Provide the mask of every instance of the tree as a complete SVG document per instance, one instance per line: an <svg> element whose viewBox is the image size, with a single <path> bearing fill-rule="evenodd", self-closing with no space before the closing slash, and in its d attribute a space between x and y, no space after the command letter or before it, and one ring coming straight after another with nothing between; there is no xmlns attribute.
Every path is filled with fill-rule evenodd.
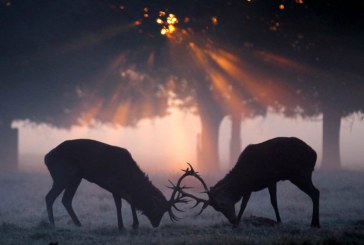
<svg viewBox="0 0 364 245"><path fill-rule="evenodd" d="M69 124L76 123L81 114L83 122L100 121L123 125L134 125L140 118L165 114L169 98L165 93L171 81L185 81L172 88L177 97L193 103L197 108L201 118L202 130L200 138L200 161L212 170L218 168L219 159L217 146L219 125L225 115L241 113L248 115L265 112L266 105L262 105L258 97L264 97L266 93L264 86L267 80L263 79L261 84L254 86L251 76L243 73L239 58L233 52L244 53L250 58L254 57L236 44L230 52L224 48L227 37L231 37L235 32L219 32L216 26L219 20L213 16L222 10L226 14L233 9L231 4L219 1L212 1L210 6L195 2L184 8L186 4L176 1L164 2L165 10L176 11L184 20L177 35L167 35L168 40L161 36L154 18L164 14L149 1L122 5L111 0L106 5L99 1L80 1L76 4L70 0L56 3L40 2L39 6L30 1L17 5L11 6L11 11L5 15L9 17L4 42L15 43L21 48L7 51L14 61L3 65L11 67L21 64L22 59L21 54L25 52L27 60L20 73L10 73L8 80L19 82L29 98L40 98L52 88L55 93L47 99L54 107L36 101L36 106L32 105L32 110L12 109L12 118L15 111L19 113L19 117L27 118L35 122L46 122L56 125L65 126L65 115L69 120ZM30 90L25 78L30 78L37 89ZM12 93L18 93L19 89L15 87ZM29 37L27 46L21 47ZM234 11L233 19L240 13ZM240 79L238 75L243 75L245 82ZM99 33L97 39L93 33ZM22 27L12 29L15 25ZM192 106L190 102L184 106ZM64 77L69 77L65 82ZM16 98L13 94L10 98Z"/></svg>
<svg viewBox="0 0 364 245"><path fill-rule="evenodd" d="M364 22L362 13L364 8L364 1L348 1L344 2L332 1L319 2L315 1L294 1L278 3L273 2L256 2L250 6L250 14L240 15L230 13L231 19L223 30L227 32L232 31L236 33L235 42L246 42L258 49L264 51L262 58L266 60L273 75L279 71L281 78L286 81L286 88L292 87L296 98L283 101L278 97L274 103L281 105L275 108L289 116L295 116L299 114L306 116L313 116L323 113L323 168L340 168L339 132L341 118L351 113L363 111L363 99L361 95L363 91L363 58ZM233 22L244 23L244 32L239 32L235 29L231 30L227 26L234 26ZM242 14L247 6L237 2L233 1L234 9Z"/></svg>
<svg viewBox="0 0 364 245"><path fill-rule="evenodd" d="M183 81L180 86L174 86L174 91L178 98L188 101L187 106L193 101L200 115L202 127L200 152L203 157L199 160L209 164L206 168L217 169L219 158L217 154L218 130L222 119L229 114L233 119L265 113L268 106L289 116L303 115L308 117L323 113L323 132L324 161L329 156L334 156L328 162L340 161L337 136L331 139L330 136L339 135L339 118L361 108L361 87L359 83L362 76L363 29L362 1L353 1L342 3L335 1L320 2L312 1L293 1L279 4L275 1L247 3L239 1L212 1L207 5L199 2L183 3L176 1L165 1L165 8L183 19L178 27L180 31L173 35L167 35L169 42L162 42L160 36L155 35L155 19L151 18L141 25L141 31L152 38L139 40L143 43L153 40L155 45L148 45L152 49L169 49L160 56L165 63L150 66L152 70L159 70L158 75L176 76L178 81ZM337 98L342 96L342 107L335 106L336 118L327 108L333 105L331 98ZM340 91L355 88L355 96L348 96ZM327 122L332 122L336 129L334 133L328 129ZM348 73L353 82L343 82ZM161 67L169 67L169 71L162 72ZM158 12L149 2L148 8ZM327 120L329 114L334 117ZM236 142L230 145L238 145L236 137ZM234 131L233 135L240 135ZM168 79L162 79L163 83Z"/></svg>
<svg viewBox="0 0 364 245"><path fill-rule="evenodd" d="M1 170L10 169L15 170L17 162L17 129L10 129L13 119L27 119L37 122L41 121L52 122L57 125L69 125L73 121L70 117L74 104L77 99L76 91L73 85L62 79L60 73L54 74L55 69L60 63L48 43L49 39L53 39L52 34L45 31L44 25L50 24L45 21L35 27L36 23L43 18L36 14L43 14L33 6L29 6L29 2L14 4L6 2L1 4L0 11L1 21L0 36L1 49L2 57L0 61L0 71L1 83L0 96L1 104L0 109L1 153ZM46 52L40 52L43 47Z"/></svg>
<svg viewBox="0 0 364 245"><path fill-rule="evenodd" d="M323 160L322 167L327 168L341 168L339 140L341 118L358 111L363 111L364 101L362 97L363 89L362 81L364 77L363 68L364 58L364 48L363 44L364 36L363 26L364 18L362 14L364 7L364 1L349 1L345 2L331 1L320 2L312 1L305 1L303 9L289 9L294 14L294 18L287 16L279 22L282 29L281 34L278 38L281 48L278 44L273 50L289 59L299 63L306 67L306 71L297 72L301 80L305 81L305 85L296 83L294 84L302 93L306 93L306 97L316 106L315 110L302 107L304 115L313 115L321 112L323 116Z"/></svg>
<svg viewBox="0 0 364 245"><path fill-rule="evenodd" d="M327 48L327 40L337 49L345 43L342 53L347 52L350 43L355 43L352 54L362 45L359 40L362 36L359 12L350 4L350 19L336 24L334 16L340 13L341 5L332 0L322 3L307 0L278 3L274 1L263 2L257 1L251 2L211 0L208 4L198 1L187 2L174 0L154 2L146 1L127 3L111 0L74 1L66 0L55 2L37 0L11 3L8 7L1 9L1 43L8 60L1 60L2 76L7 82L2 84L4 93L1 99L12 106L1 106L1 114L7 124L16 118L49 123L58 127L81 122L91 123L97 121L119 125L134 125L142 118L166 115L172 96L182 102L182 107L195 108L200 116L202 129L199 143L200 163L208 171L218 168L218 130L223 117L231 116L235 130L239 130L239 119L265 114L269 107L291 116L302 114L309 117L323 111L322 104L331 104L326 95L328 78L340 87L340 81L330 74L340 55ZM356 87L361 76L360 65L349 66L346 60L340 63L341 71L335 74L357 74L350 77L360 77L352 80ZM356 23L350 37L342 39L343 34L337 35L336 25L343 30L352 22ZM232 148L239 152L239 132L233 131ZM357 110L361 106L348 102L345 111ZM356 60L360 63L362 55L356 55ZM24 106L25 98L30 102ZM336 94L329 92L329 97Z"/></svg>
<svg viewBox="0 0 364 245"><path fill-rule="evenodd" d="M130 86L133 74L133 69L128 67L124 76L120 76L115 80L115 74L120 74L120 70L111 66L120 52L134 47L130 44L137 45L138 33L134 28L130 28L132 21L126 16L121 14L107 4L99 1L47 1L40 1L5 2L0 5L0 42L2 57L0 61L0 77L2 81L0 85L0 112L1 154L2 158L1 169L15 169L17 160L17 132L10 128L12 120L28 120L34 123L46 123L56 127L66 127L83 122L94 108L90 108L90 97L94 98L99 95L94 91L102 91L102 95L111 97L120 85L129 86L128 90L124 94L128 99L130 106L129 114L124 121L118 121L119 124L135 124L137 117L149 117L165 114L167 102L161 91L152 86L142 86L140 78L138 86ZM147 113L130 113L139 111L147 103L152 110ZM110 79L110 84L101 84L104 78ZM111 103L104 103L99 109L103 109ZM151 100L150 96L154 93L160 94ZM101 121L107 113L98 115ZM125 29L132 29L129 33L123 33ZM97 87L91 89L92 84Z"/></svg>

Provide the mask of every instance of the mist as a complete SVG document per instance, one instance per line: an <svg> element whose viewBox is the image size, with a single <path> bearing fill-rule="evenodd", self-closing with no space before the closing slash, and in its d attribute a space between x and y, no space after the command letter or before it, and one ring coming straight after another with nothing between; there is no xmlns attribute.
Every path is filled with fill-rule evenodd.
<svg viewBox="0 0 364 245"><path fill-rule="evenodd" d="M47 244L54 241L60 244L118 244L122 243L139 244L234 244L238 243L261 244L284 244L309 242L314 244L332 242L339 243L362 243L364 229L362 204L364 200L363 181L363 173L350 171L330 172L314 171L313 180L321 192L320 205L321 229L313 229L309 227L311 216L311 201L304 193L287 181L278 183L278 203L283 223L279 225L275 224L273 208L270 203L267 189L254 193L243 216L240 226L234 230L224 216L209 207L200 216L196 217L200 207L190 209L193 203L179 206L186 212L176 214L182 219L174 223L170 221L166 213L163 218L159 228L152 228L150 222L145 216L138 212L140 224L139 230L135 231L131 228L132 218L129 204L124 201L122 210L125 228L124 233L117 230L116 210L111 194L94 184L83 180L77 191L73 202L73 206L82 223L83 227L75 227L64 208L59 197L54 204L54 212L56 224L56 228L51 227L48 222L44 198L52 183L51 177L46 173L29 173L21 172L9 175L0 174L0 194L2 198L0 205L0 244ZM157 187L161 189L166 197L170 197L171 191L165 187L167 183L167 178L176 181L179 175L161 175L153 174L149 177ZM201 191L201 186L189 180L189 184L196 187L190 192L195 193ZM206 178L208 185L215 183L216 179L212 178ZM237 210L241 204L237 203ZM207 198L203 195L199 194L203 198Z"/></svg>
<svg viewBox="0 0 364 245"><path fill-rule="evenodd" d="M46 153L66 139L89 138L128 149L141 167L146 171L155 174L162 174L177 173L188 161L197 165L197 137L201 130L199 119L195 115L173 109L172 114L162 119L148 120L143 120L134 128L111 127L107 125L101 125L93 127L74 127L69 130L62 130L43 125L36 125L23 122L17 122L12 125L19 129L19 152L20 156L19 169L30 171L46 171L43 158ZM306 119L298 117L293 119L285 118L283 115L271 112L267 116L244 120L241 124L242 130L241 136L242 142L241 152L247 145L259 143L271 138L282 136L301 138L316 150L318 156L316 168L320 168L322 157L322 120L321 116L311 119ZM363 161L364 153L361 149L361 142L364 137L364 122L359 114L354 114L342 119L342 125L340 134L341 156L343 169L356 169L360 170L364 168ZM231 119L225 118L220 127L219 147L220 159L220 168L215 170L216 174L224 173L234 166L238 156L230 162L229 155L229 149L231 130ZM151 142L158 142L158 144L151 144Z"/></svg>

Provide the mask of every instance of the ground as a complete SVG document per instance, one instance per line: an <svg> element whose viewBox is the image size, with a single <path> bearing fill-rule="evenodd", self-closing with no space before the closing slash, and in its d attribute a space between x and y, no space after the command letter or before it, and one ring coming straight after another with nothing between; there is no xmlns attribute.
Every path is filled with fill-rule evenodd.
<svg viewBox="0 0 364 245"><path fill-rule="evenodd" d="M200 210L183 207L187 212L178 215L183 218L178 222L172 223L166 213L159 228L153 228L145 216L139 213L140 227L137 231L131 228L132 219L129 205L123 201L123 217L126 228L124 232L117 231L116 214L114 204L111 194L91 183L83 180L74 199L73 206L83 225L81 228L74 226L58 198L54 205L56 228L50 227L46 212L44 197L50 188L52 181L48 173L37 173L21 172L10 174L0 174L0 244L47 244L58 242L59 245L68 244L364 244L364 171L345 171L327 172L318 170L314 172L313 181L321 193L320 202L320 213L321 225L320 229L310 227L312 204L309 197L287 181L278 183L278 203L283 223L279 225L274 222L274 213L269 200L268 190L264 190L253 194L239 227L234 230L224 217L211 208L207 208L199 217L194 216ZM168 179L176 180L178 176L150 176L151 181L169 197L170 192L164 185L168 184ZM213 184L215 180L210 180L208 184Z"/></svg>

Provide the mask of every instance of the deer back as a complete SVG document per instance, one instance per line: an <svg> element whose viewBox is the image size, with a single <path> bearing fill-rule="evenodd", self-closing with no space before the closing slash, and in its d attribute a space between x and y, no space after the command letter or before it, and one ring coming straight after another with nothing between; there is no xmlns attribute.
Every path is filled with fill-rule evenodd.
<svg viewBox="0 0 364 245"><path fill-rule="evenodd" d="M225 178L218 182L215 187L219 187L232 186L252 191L256 191L265 188L270 183L276 182L280 180L286 180L295 175L302 175L311 174L314 168L317 156L316 152L304 142L297 138L279 137L257 144L253 144L246 147L240 155L236 164L229 174L225 176ZM242 189L237 192L243 191Z"/></svg>
<svg viewBox="0 0 364 245"><path fill-rule="evenodd" d="M144 211L149 207L144 204L150 200L157 203L161 206L167 202L162 193L153 185L145 174L141 170L130 154L126 149L110 145L97 141L85 139L79 139L77 140L71 140L63 142L51 151L45 157L45 162L53 178L56 182L66 178L72 178L76 176L83 178L98 185L103 188L111 192L119 195L123 198L134 203L137 209Z"/></svg>

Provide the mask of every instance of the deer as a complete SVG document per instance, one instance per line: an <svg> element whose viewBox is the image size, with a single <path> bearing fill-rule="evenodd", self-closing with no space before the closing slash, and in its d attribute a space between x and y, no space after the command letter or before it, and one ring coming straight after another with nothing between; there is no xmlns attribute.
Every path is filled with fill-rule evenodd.
<svg viewBox="0 0 364 245"><path fill-rule="evenodd" d="M200 211L197 215L201 214L206 207L211 206L217 211L221 212L236 228L239 224L242 216L252 193L268 188L271 203L275 213L277 223L281 223L277 202L277 182L287 180L291 182L311 198L313 205L311 227L320 227L319 216L319 201L320 191L313 185L312 178L312 174L316 162L317 156L316 152L308 145L303 141L294 137L278 137L256 144L248 145L242 152L239 157L236 164L228 174L209 189L201 176L191 167L187 174L196 177L202 184L208 196L208 200L200 198L192 194L185 191L184 188L176 188L180 196L186 198L193 198L196 202L193 208L202 203L203 205ZM242 199L240 210L236 217L235 204Z"/></svg>
<svg viewBox="0 0 364 245"><path fill-rule="evenodd" d="M172 207L181 212L175 205L188 202L176 192L181 189L180 185L183 178L189 176L189 172L182 176L174 187L170 200L166 199L160 190L155 187L149 179L147 175L142 171L134 160L128 150L90 139L77 139L65 141L46 154L44 160L47 167L53 180L53 184L50 190L45 197L47 211L50 224L55 227L53 211L53 204L57 197L64 191L62 199L62 203L72 220L77 227L82 225L73 209L72 205L72 201L78 187L82 179L86 180L97 185L111 193L115 203L117 214L118 229L123 230L124 228L121 211L122 203L122 198L130 204L133 220L132 227L137 230L139 223L136 211L139 210L149 219L153 227L158 227L164 214L168 211L170 218L173 222L179 219L172 211Z"/></svg>

